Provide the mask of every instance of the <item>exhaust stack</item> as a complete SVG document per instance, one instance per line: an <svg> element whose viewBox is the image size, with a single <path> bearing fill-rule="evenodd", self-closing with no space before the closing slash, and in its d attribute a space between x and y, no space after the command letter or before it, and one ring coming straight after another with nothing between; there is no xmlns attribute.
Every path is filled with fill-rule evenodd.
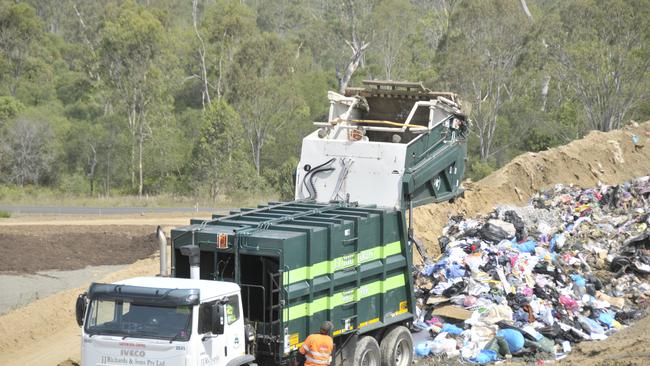
<svg viewBox="0 0 650 366"><path fill-rule="evenodd" d="M167 241L166 236L163 229L159 225L156 232L160 247L160 277L166 277L168 272L167 267Z"/></svg>
<svg viewBox="0 0 650 366"><path fill-rule="evenodd" d="M198 280L200 279L200 246L194 245L189 245L180 247L181 254L189 257L190 271L190 278ZM192 232L192 236L194 236L194 232Z"/></svg>

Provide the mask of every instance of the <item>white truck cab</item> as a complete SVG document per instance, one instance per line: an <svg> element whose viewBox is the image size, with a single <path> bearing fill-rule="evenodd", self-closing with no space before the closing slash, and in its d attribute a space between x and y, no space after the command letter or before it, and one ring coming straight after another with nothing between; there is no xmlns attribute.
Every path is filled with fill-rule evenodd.
<svg viewBox="0 0 650 366"><path fill-rule="evenodd" d="M77 301L77 321L82 325L81 364L85 366L114 365L170 366L208 365L221 366L251 365L255 357L246 354L245 329L239 285L228 282L174 278L152 277L138 277L111 284L93 283L86 294L80 295Z"/></svg>

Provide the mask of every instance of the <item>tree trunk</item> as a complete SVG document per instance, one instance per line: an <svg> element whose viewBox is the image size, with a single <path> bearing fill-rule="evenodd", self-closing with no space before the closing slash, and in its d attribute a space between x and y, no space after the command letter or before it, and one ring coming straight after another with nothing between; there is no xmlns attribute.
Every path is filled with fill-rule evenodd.
<svg viewBox="0 0 650 366"><path fill-rule="evenodd" d="M130 109L128 119L131 136L130 166L131 184L131 188L135 188L135 159L136 149L137 139L136 141L137 135L136 137L137 132L136 127L137 129L136 123L137 115L135 105L135 101Z"/></svg>
<svg viewBox="0 0 650 366"><path fill-rule="evenodd" d="M97 162L97 155L95 147L91 144L90 143L90 147L92 151L92 157L89 162L90 168L89 166L89 171L88 175L90 184L90 192L91 196L93 195L94 191L95 169Z"/></svg>
<svg viewBox="0 0 650 366"><path fill-rule="evenodd" d="M260 175L261 167L261 161L260 163L261 157L261 145L258 141L253 144L253 159L257 174Z"/></svg>
<svg viewBox="0 0 650 366"><path fill-rule="evenodd" d="M345 69L343 76L339 80L339 93L343 94L349 83L354 73L359 66L365 51L369 45L369 43L366 43L361 46L357 44L345 41L352 48L353 54L348 64Z"/></svg>
<svg viewBox="0 0 650 366"><path fill-rule="evenodd" d="M548 94L551 77L550 75L547 75L543 78L541 91L542 101L542 111L546 112L547 100Z"/></svg>
<svg viewBox="0 0 650 366"><path fill-rule="evenodd" d="M140 134L138 143L139 147L138 156L138 169L139 177L138 192L138 196L142 197L143 193L143 143L144 137L141 130L140 130Z"/></svg>
<svg viewBox="0 0 650 366"><path fill-rule="evenodd" d="M531 22L532 20L533 22L533 18L532 14L529 9L525 0L520 0L521 5L524 12Z"/></svg>
<svg viewBox="0 0 650 366"><path fill-rule="evenodd" d="M193 7L192 14L194 31L200 44L199 47L198 52L200 59L203 85L202 102L203 108L205 111L205 103L207 102L208 106L211 106L211 100L209 90L209 86L207 74L207 69L205 59L206 50L204 41L203 40L198 29L197 20L198 17L197 12L197 0L193 0Z"/></svg>
<svg viewBox="0 0 650 366"><path fill-rule="evenodd" d="M363 64L363 59L364 53L369 44L359 40L357 32L357 21L358 21L354 6L354 0L347 0L344 5L347 13L341 14L345 17L347 17L351 27L351 41L345 41L348 46L352 49L352 56L345 69L343 74L340 78L337 71L337 76L339 80L339 93L343 94L352 76L359 66Z"/></svg>
<svg viewBox="0 0 650 366"><path fill-rule="evenodd" d="M111 172L110 169L111 165L112 147L113 146L109 146L108 150L107 161L106 169L105 190L105 196L108 197L110 196L111 176Z"/></svg>

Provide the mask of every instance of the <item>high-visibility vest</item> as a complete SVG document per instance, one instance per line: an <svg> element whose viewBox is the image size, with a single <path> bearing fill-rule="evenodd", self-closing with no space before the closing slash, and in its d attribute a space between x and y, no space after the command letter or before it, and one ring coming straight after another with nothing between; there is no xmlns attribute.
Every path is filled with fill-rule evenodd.
<svg viewBox="0 0 650 366"><path fill-rule="evenodd" d="M299 352L305 355L306 360L304 364L306 366L321 366L330 364L332 360L333 340L330 336L321 334L311 334L305 341L301 347Z"/></svg>

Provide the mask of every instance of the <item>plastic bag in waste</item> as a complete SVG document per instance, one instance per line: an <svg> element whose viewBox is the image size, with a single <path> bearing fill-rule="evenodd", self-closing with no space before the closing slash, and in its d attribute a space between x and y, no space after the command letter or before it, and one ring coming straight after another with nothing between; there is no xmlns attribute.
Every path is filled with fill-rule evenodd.
<svg viewBox="0 0 650 366"><path fill-rule="evenodd" d="M572 274L571 276L570 274L571 279L575 282L574 283L580 287L585 287L586 285L586 281L584 277L580 275L576 274Z"/></svg>
<svg viewBox="0 0 650 366"><path fill-rule="evenodd" d="M536 244L538 244L533 240L529 240L522 243L512 245L514 249L515 247L519 252L530 253L535 253Z"/></svg>
<svg viewBox="0 0 650 366"><path fill-rule="evenodd" d="M485 345L484 349L489 349L499 353L501 356L505 356L511 353L507 342L503 337L499 337L497 336L492 339Z"/></svg>
<svg viewBox="0 0 650 366"><path fill-rule="evenodd" d="M466 287L466 283L462 281L460 281L455 283L446 289L442 292L442 295L446 297L452 297L460 294L464 291Z"/></svg>
<svg viewBox="0 0 650 366"><path fill-rule="evenodd" d="M524 240L528 235L526 230L524 221L521 218L515 211L510 210L504 213L504 218L506 222L512 223L516 231L515 236L518 241Z"/></svg>
<svg viewBox="0 0 650 366"><path fill-rule="evenodd" d="M526 341L525 343L526 347L531 347L544 352L549 353L554 353L554 348L555 342L552 340L545 337L542 337L542 338L536 341Z"/></svg>
<svg viewBox="0 0 650 366"><path fill-rule="evenodd" d="M480 230L480 234L482 239L492 242L497 243L503 240L508 239L514 237L516 231L515 230L514 225L501 220L489 220Z"/></svg>
<svg viewBox="0 0 650 366"><path fill-rule="evenodd" d="M580 324L584 330L591 334L604 334L605 332L603 328L594 320L583 315L578 315L578 320Z"/></svg>
<svg viewBox="0 0 650 366"><path fill-rule="evenodd" d="M493 350L487 349L485 349L480 351L479 355L472 359L469 360L471 361L480 364L485 364L496 361L498 358L498 353Z"/></svg>
<svg viewBox="0 0 650 366"><path fill-rule="evenodd" d="M449 323L444 323L441 329L441 332L446 332L450 334L456 335L460 335L463 331L464 330L454 325Z"/></svg>
<svg viewBox="0 0 650 366"><path fill-rule="evenodd" d="M511 352L517 352L523 348L525 343L524 336L518 331L514 329L501 329L496 335L504 338L508 344L509 348Z"/></svg>
<svg viewBox="0 0 650 366"><path fill-rule="evenodd" d="M435 354L445 353L449 355L458 353L457 348L456 350L457 345L456 340L452 339L446 338L447 334L448 333L442 332L432 341L429 343L431 352Z"/></svg>
<svg viewBox="0 0 650 366"><path fill-rule="evenodd" d="M417 356L424 357L428 356L431 352L431 347L430 342L422 342L417 344L415 348L415 352Z"/></svg>

